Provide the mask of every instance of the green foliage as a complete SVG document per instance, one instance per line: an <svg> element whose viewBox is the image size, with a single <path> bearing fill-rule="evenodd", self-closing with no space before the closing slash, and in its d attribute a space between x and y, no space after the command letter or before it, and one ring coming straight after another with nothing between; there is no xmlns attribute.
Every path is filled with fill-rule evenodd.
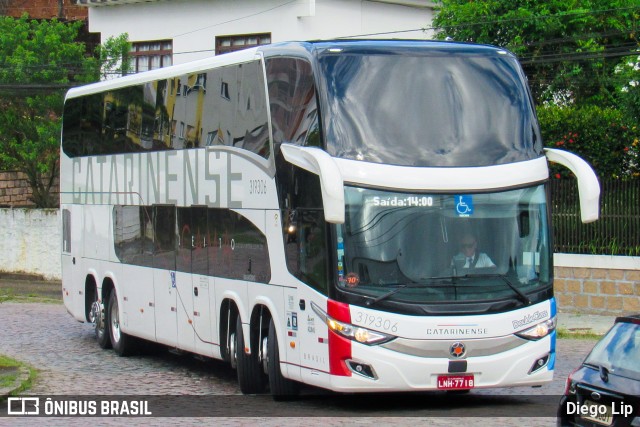
<svg viewBox="0 0 640 427"><path fill-rule="evenodd" d="M84 57L84 45L75 42L81 22L69 23L63 23L56 20L46 21L29 20L26 15L18 19L7 17L0 17L0 81L4 83L12 82L29 83L68 83L71 76L82 77L81 69Z"/></svg>
<svg viewBox="0 0 640 427"><path fill-rule="evenodd" d="M618 65L615 70L617 78L617 92L621 107L624 107L629 117L636 122L640 122L640 50L639 55L630 57Z"/></svg>
<svg viewBox="0 0 640 427"><path fill-rule="evenodd" d="M528 76L537 103L548 101L555 102L563 98L579 103L586 102L610 106L615 104L615 76L613 71L624 55L628 55L638 47L640 9L637 0L491 0L478 1L457 0L441 0L440 10L434 21L434 26L439 29L437 37L442 39L450 37L457 41L469 41L492 44L506 48L518 55Z"/></svg>
<svg viewBox="0 0 640 427"><path fill-rule="evenodd" d="M97 55L100 61L102 78L107 79L116 76L125 76L131 68L131 57L129 53L131 49L131 45L128 39L128 34L124 33L116 37L110 37L101 45L97 49Z"/></svg>
<svg viewBox="0 0 640 427"><path fill-rule="evenodd" d="M582 157L592 165L601 178L624 178L640 176L639 153L640 130L637 123L624 114L621 110L593 105L587 105L579 107L569 106L546 105L538 107L537 111L543 138L546 146L570 151ZM553 174L557 179L569 173L566 169L553 169Z"/></svg>
<svg viewBox="0 0 640 427"><path fill-rule="evenodd" d="M51 196L50 190L58 173L59 140L61 131L61 117L65 92L70 86L99 80L101 69L99 60L87 55L84 44L76 41L82 22L63 23L56 20L31 20L24 14L21 18L0 17L0 168L7 170L17 170L25 173L33 192L32 200L37 207L55 207L58 201ZM121 49L128 44L125 37L113 42L113 46ZM119 56L103 48L99 58Z"/></svg>
<svg viewBox="0 0 640 427"><path fill-rule="evenodd" d="M640 5L636 0L441 0L439 13L433 21L440 39L450 37L457 41L467 41L497 45L509 49L518 56L527 76L536 102L543 136L548 146L573 151L590 162L601 177L626 177L637 176L639 172L638 122L640 118L640 67L639 63ZM552 174L562 176L570 172L554 167Z"/></svg>

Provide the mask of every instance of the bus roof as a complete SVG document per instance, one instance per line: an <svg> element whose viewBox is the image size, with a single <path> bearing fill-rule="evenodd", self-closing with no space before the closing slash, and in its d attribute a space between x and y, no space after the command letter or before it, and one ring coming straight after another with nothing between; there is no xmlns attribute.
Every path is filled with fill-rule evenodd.
<svg viewBox="0 0 640 427"><path fill-rule="evenodd" d="M260 47L261 50L269 51L269 55L280 54L293 50L305 50L311 54L316 54L330 49L343 52L363 53L390 52L398 50L413 50L418 49L426 54L460 54L464 53L482 55L488 55L510 53L505 49L489 45L460 42L428 40L405 40L395 39L391 40L371 39L340 39L336 40L321 40L297 42L282 42Z"/></svg>
<svg viewBox="0 0 640 427"><path fill-rule="evenodd" d="M322 53L357 53L361 54L384 53L392 53L400 51L414 51L418 49L423 55L463 54L486 55L514 55L506 50L495 46L456 42L424 40L390 40L368 39L342 39L334 40L296 41L282 42L250 48L199 60L94 83L70 89L67 94L66 99L112 90L156 80L165 79L195 73L217 67L251 61L261 54L266 57L290 55L310 57L314 57Z"/></svg>

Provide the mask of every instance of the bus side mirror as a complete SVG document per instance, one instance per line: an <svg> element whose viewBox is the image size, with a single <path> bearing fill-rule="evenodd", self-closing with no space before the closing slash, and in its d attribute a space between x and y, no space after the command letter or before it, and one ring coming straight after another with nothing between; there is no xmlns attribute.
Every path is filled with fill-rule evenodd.
<svg viewBox="0 0 640 427"><path fill-rule="evenodd" d="M338 166L332 157L325 151L315 147L305 147L283 143L280 147L286 161L319 176L320 180L324 211L325 220L330 223L341 224L345 222L344 182Z"/></svg>
<svg viewBox="0 0 640 427"><path fill-rule="evenodd" d="M546 155L549 161L563 165L572 171L577 178L580 203L581 219L583 223L587 223L595 221L599 218L599 206L600 186L596 174L588 163L577 155L563 150L545 148Z"/></svg>

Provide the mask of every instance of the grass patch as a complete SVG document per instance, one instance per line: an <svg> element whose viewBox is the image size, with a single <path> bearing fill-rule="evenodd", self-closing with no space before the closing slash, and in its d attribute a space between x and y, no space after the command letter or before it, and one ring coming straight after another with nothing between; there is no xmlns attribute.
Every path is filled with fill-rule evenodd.
<svg viewBox="0 0 640 427"><path fill-rule="evenodd" d="M573 339L592 340L597 341L601 339L603 335L588 331L576 331L568 330L563 328L559 328L556 332L557 332L557 338L562 339Z"/></svg>
<svg viewBox="0 0 640 427"><path fill-rule="evenodd" d="M11 301L14 297L13 293L9 291L8 293L7 290L0 290L0 303L6 302L7 301Z"/></svg>
<svg viewBox="0 0 640 427"><path fill-rule="evenodd" d="M37 295L0 295L0 304L4 302L32 303L43 303L60 304L63 302L59 299L44 297Z"/></svg>
<svg viewBox="0 0 640 427"><path fill-rule="evenodd" d="M18 377L18 373L17 372L13 373L3 373L3 370L0 370L0 388L3 388L12 386Z"/></svg>
<svg viewBox="0 0 640 427"><path fill-rule="evenodd" d="M11 281L5 280L0 280L0 303L7 302L25 302L30 303L34 302L45 303L62 303L62 296L60 284L56 283L27 281L23 280L15 280Z"/></svg>
<svg viewBox="0 0 640 427"><path fill-rule="evenodd" d="M17 394L26 390L30 389L37 374L36 370L19 361L6 356L0 355L0 388L5 387L10 387L14 386L16 381L19 377L22 370L27 369L29 373L28 378L22 382L18 388L11 393L13 394Z"/></svg>
<svg viewBox="0 0 640 427"><path fill-rule="evenodd" d="M1 355L0 356L0 368L17 367L21 366L20 362L14 359Z"/></svg>

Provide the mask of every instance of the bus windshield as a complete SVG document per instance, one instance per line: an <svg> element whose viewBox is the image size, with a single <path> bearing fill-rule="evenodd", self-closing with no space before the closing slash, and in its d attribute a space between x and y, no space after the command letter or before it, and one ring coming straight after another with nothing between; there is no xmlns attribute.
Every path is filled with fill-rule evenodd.
<svg viewBox="0 0 640 427"><path fill-rule="evenodd" d="M523 75L515 58L506 52L486 54L448 50L444 53L434 49L404 51L398 48L392 52L377 50L362 52L345 49L325 53L319 57L320 72L320 91L324 93L323 109L327 152L336 157L378 163L412 166L487 166L529 160L543 155L541 140L534 112Z"/></svg>
<svg viewBox="0 0 640 427"><path fill-rule="evenodd" d="M415 194L350 187L345 188L346 218L345 224L333 225L336 234L338 291L363 304L369 305L389 301L411 304L472 303L511 300L516 304L526 305L537 302L537 295L551 286L551 254L544 185L495 193L463 194Z"/></svg>

